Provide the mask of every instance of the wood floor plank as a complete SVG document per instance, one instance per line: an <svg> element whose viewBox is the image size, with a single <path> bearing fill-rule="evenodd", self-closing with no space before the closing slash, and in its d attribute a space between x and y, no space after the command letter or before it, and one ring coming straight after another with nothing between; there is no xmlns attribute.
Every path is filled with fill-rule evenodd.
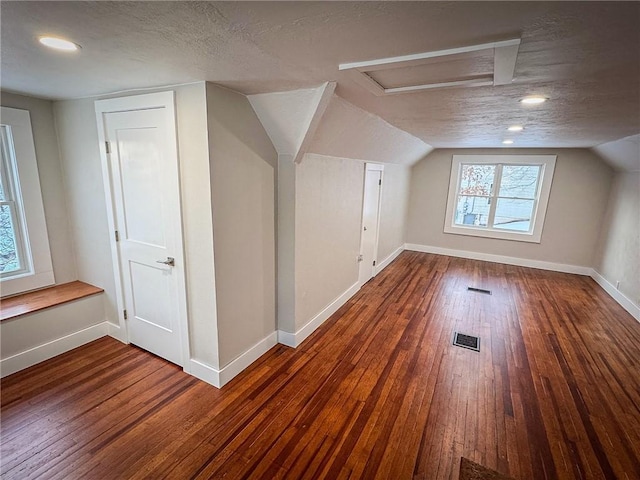
<svg viewBox="0 0 640 480"><path fill-rule="evenodd" d="M456 479L461 455L516 479L640 479L640 325L588 277L405 251L395 261L358 292L296 350L278 344L220 391L189 376L178 368L142 350L104 338L1 380L0 466L3 478L87 479L202 478L249 479ZM454 330L481 337L480 353L451 345ZM467 291L468 285L492 290L491 295Z"/></svg>

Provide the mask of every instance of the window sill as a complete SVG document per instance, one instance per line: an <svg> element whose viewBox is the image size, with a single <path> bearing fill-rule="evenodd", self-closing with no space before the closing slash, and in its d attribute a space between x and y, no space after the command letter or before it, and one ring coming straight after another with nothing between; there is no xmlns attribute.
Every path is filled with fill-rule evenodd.
<svg viewBox="0 0 640 480"><path fill-rule="evenodd" d="M520 233L497 230L491 230L482 228L467 226L468 227L458 226L450 226L446 225L444 229L444 233L480 237L504 240L508 240L532 243L541 243L541 233Z"/></svg>
<svg viewBox="0 0 640 480"><path fill-rule="evenodd" d="M8 320L66 303L97 294L102 293L104 289L79 281L67 283L2 299L1 304L0 321Z"/></svg>

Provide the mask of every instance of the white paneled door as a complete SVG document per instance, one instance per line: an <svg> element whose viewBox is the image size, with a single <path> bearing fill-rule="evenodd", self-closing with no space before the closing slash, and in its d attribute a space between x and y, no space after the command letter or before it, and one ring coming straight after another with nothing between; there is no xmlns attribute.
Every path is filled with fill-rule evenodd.
<svg viewBox="0 0 640 480"><path fill-rule="evenodd" d="M382 165L372 164L366 164L364 187L361 241L359 276L359 283L362 285L372 278L375 274L378 238L380 198L382 181Z"/></svg>
<svg viewBox="0 0 640 480"><path fill-rule="evenodd" d="M137 110L102 112L105 147L111 183L111 195L117 252L124 306L123 312L130 342L179 365L184 365L180 322L184 320L180 306L184 293L184 271L182 267L182 255L179 182L173 113L162 107Z"/></svg>

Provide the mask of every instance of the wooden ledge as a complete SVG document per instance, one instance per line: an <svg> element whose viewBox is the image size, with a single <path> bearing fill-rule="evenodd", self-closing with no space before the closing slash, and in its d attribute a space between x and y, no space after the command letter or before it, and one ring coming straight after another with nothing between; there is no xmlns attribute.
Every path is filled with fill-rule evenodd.
<svg viewBox="0 0 640 480"><path fill-rule="evenodd" d="M54 286L18 295L0 300L0 321L4 321L69 302L103 292L103 289L80 281L75 281L68 283Z"/></svg>

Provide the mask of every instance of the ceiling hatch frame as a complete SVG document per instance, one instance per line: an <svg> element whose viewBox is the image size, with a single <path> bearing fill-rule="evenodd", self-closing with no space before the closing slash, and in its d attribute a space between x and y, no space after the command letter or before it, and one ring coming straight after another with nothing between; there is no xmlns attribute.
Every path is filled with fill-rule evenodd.
<svg viewBox="0 0 640 480"><path fill-rule="evenodd" d="M518 51L521 41L520 37L513 39L442 50L357 62L339 64L339 70L349 72L355 81L375 95L380 96L415 92L423 90L458 87L496 86L511 84L513 78ZM493 74L485 75L478 75L444 82L407 85L390 88L386 88L370 76L368 72L417 66L425 63L431 58L445 57L493 49Z"/></svg>

